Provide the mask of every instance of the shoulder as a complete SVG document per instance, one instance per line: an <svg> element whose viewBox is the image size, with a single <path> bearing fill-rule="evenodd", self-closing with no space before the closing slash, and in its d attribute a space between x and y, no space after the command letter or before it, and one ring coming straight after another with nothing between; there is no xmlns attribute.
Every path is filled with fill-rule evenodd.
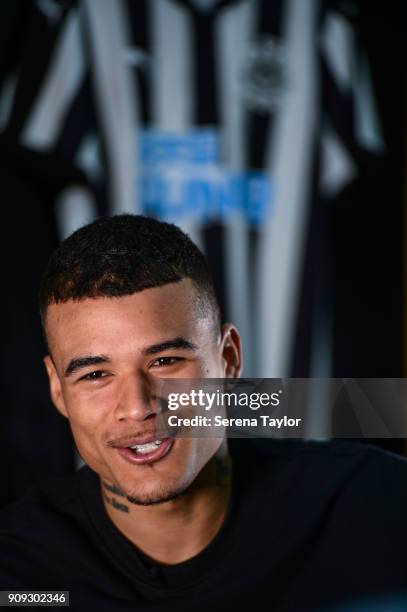
<svg viewBox="0 0 407 612"><path fill-rule="evenodd" d="M30 580L34 580L37 571L40 575L48 575L53 572L52 563L56 567L69 552L70 544L77 545L84 531L82 527L85 519L78 492L79 471L65 477L44 480L32 487L17 501L0 510L0 574L1 582L10 588L19 586L20 581L27 589L30 585Z"/></svg>
<svg viewBox="0 0 407 612"><path fill-rule="evenodd" d="M362 504L363 506L374 503L376 509L401 516L402 511L407 512L407 459L372 445L359 442L334 440L330 441L268 440L240 440L244 444L234 445L233 454L241 464L243 455L251 458L248 469L256 482L285 483L285 489L291 488L293 497L302 495L308 499L328 497L335 498L341 503ZM397 502L397 507L392 508L392 501Z"/></svg>
<svg viewBox="0 0 407 612"><path fill-rule="evenodd" d="M371 444L349 440L308 441L293 439L260 439L258 440L247 440L243 441L253 454L257 463L274 464L281 462L287 464L297 464L304 467L317 466L323 471L338 468L354 470L363 468L368 471L373 468L389 475L404 477L407 473L407 459ZM239 448L235 447L239 454Z"/></svg>
<svg viewBox="0 0 407 612"><path fill-rule="evenodd" d="M61 477L56 477L42 480L30 487L26 493L16 501L0 509L0 534L12 529L22 529L29 526L34 518L39 519L43 517L48 519L54 514L62 512L77 500L78 473L74 473L67 476Z"/></svg>
<svg viewBox="0 0 407 612"><path fill-rule="evenodd" d="M240 456L236 468L240 469L244 504L251 509L250 513L261 524L267 524L271 516L281 532L285 531L292 539L319 534L320 541L335 549L349 548L360 562L366 562L366 554L371 554L374 559L380 554L404 561L407 548L407 460L368 444L348 441L310 442L289 440L252 441L248 446L240 444ZM246 469L244 458L249 456L253 459Z"/></svg>

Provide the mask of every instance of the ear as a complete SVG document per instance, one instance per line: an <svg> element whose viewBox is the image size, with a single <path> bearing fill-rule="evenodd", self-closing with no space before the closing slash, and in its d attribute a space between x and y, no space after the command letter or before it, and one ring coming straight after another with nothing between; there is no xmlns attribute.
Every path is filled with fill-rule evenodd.
<svg viewBox="0 0 407 612"><path fill-rule="evenodd" d="M62 393L60 380L56 369L52 359L50 355L46 355L43 359L46 369L48 375L50 392L51 398L55 406L60 413L67 418L68 417Z"/></svg>
<svg viewBox="0 0 407 612"><path fill-rule="evenodd" d="M243 360L241 340L238 330L234 325L227 323L222 326L221 330L222 334L221 339L221 352L224 362L224 376L227 378L239 378L241 375L243 367Z"/></svg>

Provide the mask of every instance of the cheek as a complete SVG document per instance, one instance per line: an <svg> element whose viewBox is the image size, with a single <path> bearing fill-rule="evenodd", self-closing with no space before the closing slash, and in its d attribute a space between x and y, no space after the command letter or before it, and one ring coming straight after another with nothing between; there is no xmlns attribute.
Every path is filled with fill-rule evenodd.
<svg viewBox="0 0 407 612"><path fill-rule="evenodd" d="M222 442L221 438L202 437L198 438L190 438L188 461L195 477L217 452Z"/></svg>
<svg viewBox="0 0 407 612"><path fill-rule="evenodd" d="M216 361L214 358L207 366L201 376L203 378L213 378L215 379L224 378L224 369L223 365L221 361Z"/></svg>
<svg viewBox="0 0 407 612"><path fill-rule="evenodd" d="M224 370L223 361L216 348L208 349L206 353L202 359L198 361L196 365L195 370L188 378L223 378L224 374Z"/></svg>
<svg viewBox="0 0 407 612"><path fill-rule="evenodd" d="M114 405L114 396L112 390L107 388L103 389L92 389L94 390L73 389L65 390L64 396L70 425L75 438L82 438L86 437L91 438L95 437L96 433L105 425L108 415L112 413L112 409Z"/></svg>
<svg viewBox="0 0 407 612"><path fill-rule="evenodd" d="M71 402L67 408L70 427L75 444L79 454L84 462L103 477L109 477L103 456L103 450L101 440L103 436L105 419L103 415L103 411L97 409L92 402L86 401L82 394L78 394L70 398Z"/></svg>

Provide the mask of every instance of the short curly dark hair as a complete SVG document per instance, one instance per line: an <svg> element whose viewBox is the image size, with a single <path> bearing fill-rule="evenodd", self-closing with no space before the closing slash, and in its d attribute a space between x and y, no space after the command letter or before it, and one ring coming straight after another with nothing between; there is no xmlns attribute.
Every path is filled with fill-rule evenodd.
<svg viewBox="0 0 407 612"><path fill-rule="evenodd" d="M190 278L197 288L200 304L206 315L211 308L218 330L220 323L219 308L211 275L205 258L201 251L181 229L174 225L141 215L124 214L98 220L79 229L61 243L51 256L41 282L39 295L41 319L44 325L47 308L50 304L96 297L115 297L129 295L142 290L180 281L184 278Z"/></svg>

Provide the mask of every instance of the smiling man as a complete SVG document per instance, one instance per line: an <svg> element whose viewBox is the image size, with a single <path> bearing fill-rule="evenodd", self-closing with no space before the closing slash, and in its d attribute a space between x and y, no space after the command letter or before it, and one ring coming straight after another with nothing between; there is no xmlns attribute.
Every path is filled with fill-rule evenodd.
<svg viewBox="0 0 407 612"><path fill-rule="evenodd" d="M59 411L69 420L77 447L84 462L100 476L102 497L107 514L119 530L149 557L161 563L174 564L194 556L210 542L220 528L226 512L231 482L219 487L219 471L224 472L229 461L226 442L220 438L168 437L158 439L157 427L160 405L155 396L157 381L162 378L218 378L239 376L241 369L241 350L238 332L233 325L220 325L219 312L205 259L196 247L178 228L146 218L124 216L108 221L101 221L75 234L55 254L46 273L41 291L41 310L49 351L45 359L53 402Z"/></svg>
<svg viewBox="0 0 407 612"><path fill-rule="evenodd" d="M373 448L345 442L319 443L271 440L264 449L245 440L226 440L226 436L169 436L160 426L159 386L162 379L239 378L242 368L242 351L238 331L232 324L222 324L205 257L184 233L174 226L141 216L125 215L95 222L73 233L54 253L45 272L40 293L41 314L49 351L45 359L52 399L59 412L69 420L75 442L85 465L70 477L45 481L32 488L21 500L0 512L0 589L70 590L72 608L159 610L222 610L227 606L265 606L277 611L310 610L375 594L390 595L407 587L406 556L407 462Z"/></svg>

